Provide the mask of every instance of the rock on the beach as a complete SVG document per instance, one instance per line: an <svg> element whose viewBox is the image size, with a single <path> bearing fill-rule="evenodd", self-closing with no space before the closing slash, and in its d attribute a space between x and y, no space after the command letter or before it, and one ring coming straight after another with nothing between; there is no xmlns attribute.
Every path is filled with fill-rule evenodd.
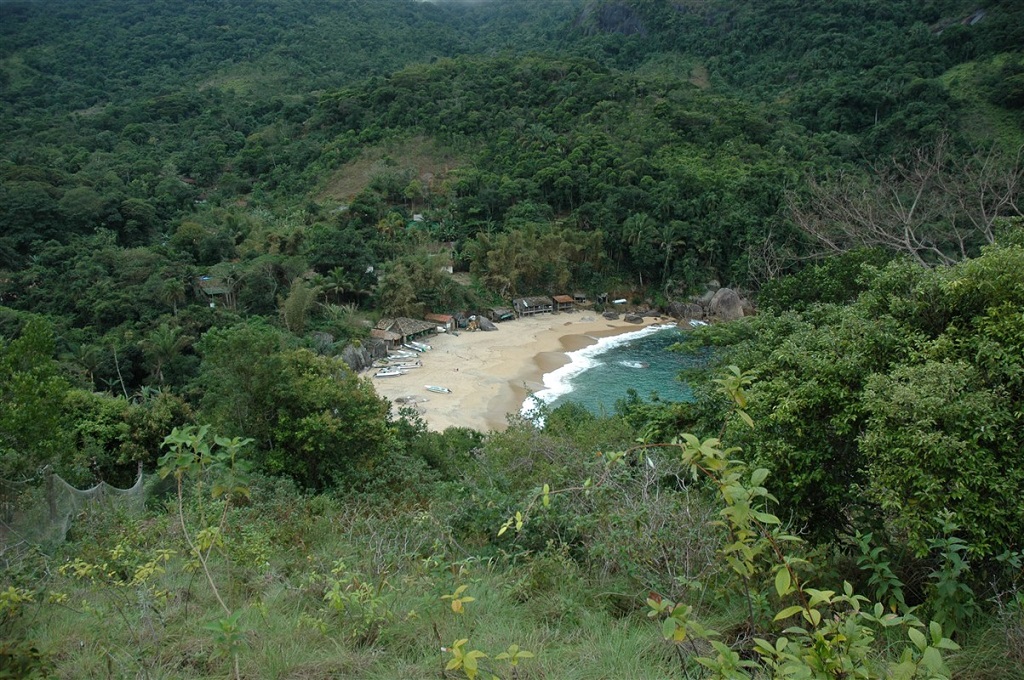
<svg viewBox="0 0 1024 680"><path fill-rule="evenodd" d="M626 314L623 318L624 321L629 323L640 324L644 323L644 317L640 315L636 314Z"/></svg>
<svg viewBox="0 0 1024 680"><path fill-rule="evenodd" d="M602 315L604 319L613 320L619 320L619 313L612 311L605 311Z"/></svg>
<svg viewBox="0 0 1024 680"><path fill-rule="evenodd" d="M730 321L742 318L744 315L742 302L738 294L730 288L721 288L714 294L709 306L710 316L715 319L721 321Z"/></svg>
<svg viewBox="0 0 1024 680"><path fill-rule="evenodd" d="M378 343L369 343L359 346L348 344L341 352L340 357L353 371L358 372L370 367L374 359L383 357L387 355L386 347L382 345L378 348Z"/></svg>
<svg viewBox="0 0 1024 680"><path fill-rule="evenodd" d="M477 319L478 328L483 331L495 331L499 330L497 326L491 321L485 317L482 316L478 316Z"/></svg>
<svg viewBox="0 0 1024 680"><path fill-rule="evenodd" d="M686 303L675 301L668 305L667 312L670 316L680 320L704 320L704 309L700 304L694 303Z"/></svg>

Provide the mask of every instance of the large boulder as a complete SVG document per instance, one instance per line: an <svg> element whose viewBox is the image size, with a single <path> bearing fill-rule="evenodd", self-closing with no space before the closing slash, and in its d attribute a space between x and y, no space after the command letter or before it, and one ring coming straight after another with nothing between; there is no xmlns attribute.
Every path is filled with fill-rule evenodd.
<svg viewBox="0 0 1024 680"><path fill-rule="evenodd" d="M630 313L624 314L623 320L628 323L641 324L644 322L644 317L638 314Z"/></svg>
<svg viewBox="0 0 1024 680"><path fill-rule="evenodd" d="M733 290L729 288L720 288L714 295L709 304L709 314L711 318L720 321L731 321L743 318L744 314L742 301L738 294Z"/></svg>
<svg viewBox="0 0 1024 680"><path fill-rule="evenodd" d="M605 311L602 315L604 319L611 320L619 320L619 313L612 311Z"/></svg>
<svg viewBox="0 0 1024 680"><path fill-rule="evenodd" d="M478 316L477 319L478 328L483 331L497 331L498 327L489 319L483 316Z"/></svg>
<svg viewBox="0 0 1024 680"><path fill-rule="evenodd" d="M686 304L678 301L672 301L666 305L665 312L671 317L678 319L683 318L683 314Z"/></svg>
<svg viewBox="0 0 1024 680"><path fill-rule="evenodd" d="M703 320L705 315L703 306L696 303L671 302L668 306L667 313L674 318L681 320Z"/></svg>
<svg viewBox="0 0 1024 680"><path fill-rule="evenodd" d="M371 340L362 345L347 345L340 354L341 360L357 373L370 367L373 361L378 358L382 358L387 356L387 349L383 342Z"/></svg>

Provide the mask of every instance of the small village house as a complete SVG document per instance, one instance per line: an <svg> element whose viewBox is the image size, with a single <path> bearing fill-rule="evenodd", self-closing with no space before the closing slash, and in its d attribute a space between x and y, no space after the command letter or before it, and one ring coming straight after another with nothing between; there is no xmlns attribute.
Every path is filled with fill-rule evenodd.
<svg viewBox="0 0 1024 680"><path fill-rule="evenodd" d="M395 318L383 318L376 325L375 330L387 332L398 336L398 344L403 344L420 337L435 333L437 324L424 320L413 319L406 317L399 317ZM371 333L371 337L386 340L385 336Z"/></svg>
<svg viewBox="0 0 1024 680"><path fill-rule="evenodd" d="M385 348L389 350L396 349L402 345L402 337L398 333L377 328L371 329L371 338L378 340L384 343Z"/></svg>
<svg viewBox="0 0 1024 680"><path fill-rule="evenodd" d="M490 320L494 322L498 322L516 319L515 311L513 308L503 307L496 307L487 310L487 315Z"/></svg>
<svg viewBox="0 0 1024 680"><path fill-rule="evenodd" d="M540 313L552 313L554 308L552 299L545 296L533 296L529 297L524 297L513 300L513 305L516 311L519 316L528 316Z"/></svg>
<svg viewBox="0 0 1024 680"><path fill-rule="evenodd" d="M224 306L230 309L234 309L236 301L235 296L235 282L225 278L216 277L208 275L198 277L196 282L199 288L211 301L211 306L214 306L218 301Z"/></svg>
<svg viewBox="0 0 1024 680"><path fill-rule="evenodd" d="M561 312L570 312L574 310L575 306L575 301L573 297L566 295L557 295L553 297L555 311Z"/></svg>
<svg viewBox="0 0 1024 680"><path fill-rule="evenodd" d="M427 314L424 318L426 321L433 322L437 328L444 328L444 332L451 332L457 329L455 316L443 314Z"/></svg>

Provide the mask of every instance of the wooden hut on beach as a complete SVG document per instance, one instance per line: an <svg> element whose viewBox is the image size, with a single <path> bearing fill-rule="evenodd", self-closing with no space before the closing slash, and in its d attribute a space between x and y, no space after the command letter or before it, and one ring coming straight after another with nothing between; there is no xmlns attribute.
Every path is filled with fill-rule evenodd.
<svg viewBox="0 0 1024 680"><path fill-rule="evenodd" d="M406 317L399 317L395 318L383 318L376 325L374 330L392 334L398 336L398 344L403 344L422 336L435 333L437 324L424 320L413 319ZM372 332L370 336L388 341L390 335L386 337L382 334L376 334Z"/></svg>
<svg viewBox="0 0 1024 680"><path fill-rule="evenodd" d="M456 330L456 321L454 316L443 314L427 314L424 318L426 321L434 323L437 328L439 329L443 327L447 333Z"/></svg>
<svg viewBox="0 0 1024 680"><path fill-rule="evenodd" d="M544 296L532 296L530 297L524 297L513 300L513 305L516 311L519 316L528 316L540 313L552 313L554 308L552 298Z"/></svg>
<svg viewBox="0 0 1024 680"><path fill-rule="evenodd" d="M516 316L514 308L498 307L487 310L487 315L490 320L494 322L498 322L515 319Z"/></svg>
<svg viewBox="0 0 1024 680"><path fill-rule="evenodd" d="M371 329L371 338L382 341L387 349L389 350L398 348L402 343L402 336L398 333L377 328Z"/></svg>
<svg viewBox="0 0 1024 680"><path fill-rule="evenodd" d="M575 306L575 302L574 298L568 295L557 295L553 297L555 311L560 312L570 312L574 310Z"/></svg>

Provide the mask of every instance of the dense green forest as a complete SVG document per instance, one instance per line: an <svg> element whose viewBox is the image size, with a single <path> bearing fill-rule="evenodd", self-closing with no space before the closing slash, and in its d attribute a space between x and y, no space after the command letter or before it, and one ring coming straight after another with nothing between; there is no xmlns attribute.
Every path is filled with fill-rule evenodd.
<svg viewBox="0 0 1024 680"><path fill-rule="evenodd" d="M1019 199L1024 167L1024 9L1017 2L656 0L259 0L249 3L94 0L0 0L0 474L4 522L0 537L0 677L350 677L367 678L1024 677L1024 230ZM709 348L710 366L686 376L696 400L677 404L635 393L601 417L572 404L544 413L544 425L514 417L504 432L430 431L412 410L398 413L342 360L382 315L475 312L519 296L572 289L626 298L638 308L661 308L702 295L713 281L755 298L758 315L688 333L682 349ZM146 508L77 510L65 540L32 544L6 524L24 502L55 498L49 471L82 489L102 481L128 488L143 470Z"/></svg>

